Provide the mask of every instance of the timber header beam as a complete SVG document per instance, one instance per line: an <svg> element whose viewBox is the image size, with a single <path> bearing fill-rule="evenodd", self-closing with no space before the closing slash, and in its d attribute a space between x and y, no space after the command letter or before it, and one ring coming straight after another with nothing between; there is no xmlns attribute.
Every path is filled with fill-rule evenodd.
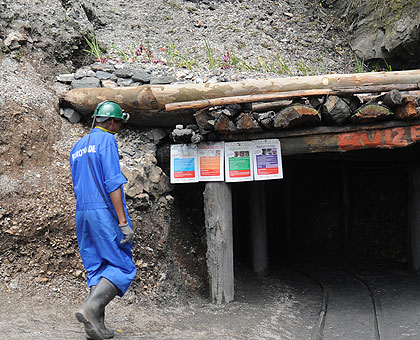
<svg viewBox="0 0 420 340"><path fill-rule="evenodd" d="M262 133L244 134L231 134L220 138L226 141L233 141L272 138L279 138L281 143L282 155L286 156L293 155L314 153L341 152L376 148L381 149L392 149L405 147L420 141L420 120L407 122L395 121L378 124L379 123L354 126L330 127L323 126L306 129L300 129L284 131L280 130Z"/></svg>

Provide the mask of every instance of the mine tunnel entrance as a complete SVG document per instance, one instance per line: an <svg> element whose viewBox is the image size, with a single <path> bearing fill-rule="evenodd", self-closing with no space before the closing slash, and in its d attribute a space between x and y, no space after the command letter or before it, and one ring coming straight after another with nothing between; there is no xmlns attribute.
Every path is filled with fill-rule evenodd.
<svg viewBox="0 0 420 340"><path fill-rule="evenodd" d="M405 148L388 150L376 149L353 151L342 153L320 153L286 156L282 158L284 179L278 180L256 181L235 183L215 182L200 183L176 186L176 193L182 214L188 216L193 233L191 242L201 245L196 249L202 249L202 259L206 258L208 276L210 280L210 290L213 301L219 303L232 301L234 294L234 281L240 280L243 269L248 268L257 275L272 275L276 276L297 258L310 259L320 258L330 264L343 257L346 263L363 263L384 268L398 267L407 271L420 269L420 163L419 159L420 145L416 144ZM176 233L185 234L186 220L181 218L180 229Z"/></svg>
<svg viewBox="0 0 420 340"><path fill-rule="evenodd" d="M255 268L255 257L267 257L268 270L284 265L291 257L302 256L316 257L325 255L332 258L342 257L355 262L368 262L374 264L392 263L402 265L408 268L412 263L411 235L410 226L415 222L418 208L412 205L413 175L418 166L419 145L407 148L395 150L369 150L337 154L322 154L288 157L283 158L284 179L280 180L238 183L232 185L234 251L235 262L245 264L256 271L264 273L264 268ZM256 191L252 186L259 186L260 197L265 201L265 210L262 214L266 224L266 251L259 246L255 247L255 233L258 233L258 227L252 227L254 199L249 197Z"/></svg>

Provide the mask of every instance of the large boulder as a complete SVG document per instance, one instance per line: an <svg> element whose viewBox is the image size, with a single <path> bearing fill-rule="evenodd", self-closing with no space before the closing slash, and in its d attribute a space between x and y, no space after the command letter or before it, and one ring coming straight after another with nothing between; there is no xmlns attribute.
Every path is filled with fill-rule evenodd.
<svg viewBox="0 0 420 340"><path fill-rule="evenodd" d="M89 6L89 4L79 0L61 1L57 0L43 1L0 1L0 46L2 51L18 55L23 53L18 50L25 47L30 49L41 50L49 57L51 57L50 62L55 59L59 62L64 62L80 58L85 54L82 50L87 46L83 36L87 36L94 31L94 27L93 23L98 23L93 10Z"/></svg>
<svg viewBox="0 0 420 340"><path fill-rule="evenodd" d="M338 1L336 0L325 0L323 6L332 7L338 15L347 22L352 33L351 41L351 45L357 56L364 61L379 59L385 59L387 63L400 68L416 68L420 66L420 1L400 1L394 0L383 2L379 2L376 0L367 0L356 3L351 0Z"/></svg>

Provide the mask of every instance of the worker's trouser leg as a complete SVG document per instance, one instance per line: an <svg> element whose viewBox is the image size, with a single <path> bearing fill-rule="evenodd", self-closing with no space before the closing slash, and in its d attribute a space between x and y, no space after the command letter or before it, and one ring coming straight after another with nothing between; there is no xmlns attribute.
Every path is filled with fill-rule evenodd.
<svg viewBox="0 0 420 340"><path fill-rule="evenodd" d="M127 290L135 276L136 272L136 268L133 262L132 257L131 244L121 244L120 242L124 237L117 223L110 213L108 209L97 209L95 210L86 210L76 211L76 230L80 254L85 268L87 272L87 282L89 287L97 285L102 277L106 278L114 284L120 291L119 295L122 296Z"/></svg>

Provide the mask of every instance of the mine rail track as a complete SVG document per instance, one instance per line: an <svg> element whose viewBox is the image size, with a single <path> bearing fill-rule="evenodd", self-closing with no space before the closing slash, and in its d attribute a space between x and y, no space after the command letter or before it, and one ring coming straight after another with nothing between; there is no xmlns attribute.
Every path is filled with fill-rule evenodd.
<svg viewBox="0 0 420 340"><path fill-rule="evenodd" d="M315 274L313 269L308 271L307 267L301 268L291 268L291 270L309 278L313 281L320 287L322 294L322 301L318 320L312 330L310 338L307 340L328 340L324 333L331 300L330 298L331 294L328 280L334 275L338 272L343 273L361 284L366 290L368 292L372 307L373 315L373 324L374 340L381 340L381 335L378 314L379 305L376 299L373 291L368 282L360 276L346 270L310 261L305 261L306 266L310 265L312 269L315 265L317 268ZM319 269L321 267L326 268L328 272L325 271L321 274L327 274L328 278L320 278ZM336 272L335 274L331 272L331 270Z"/></svg>

